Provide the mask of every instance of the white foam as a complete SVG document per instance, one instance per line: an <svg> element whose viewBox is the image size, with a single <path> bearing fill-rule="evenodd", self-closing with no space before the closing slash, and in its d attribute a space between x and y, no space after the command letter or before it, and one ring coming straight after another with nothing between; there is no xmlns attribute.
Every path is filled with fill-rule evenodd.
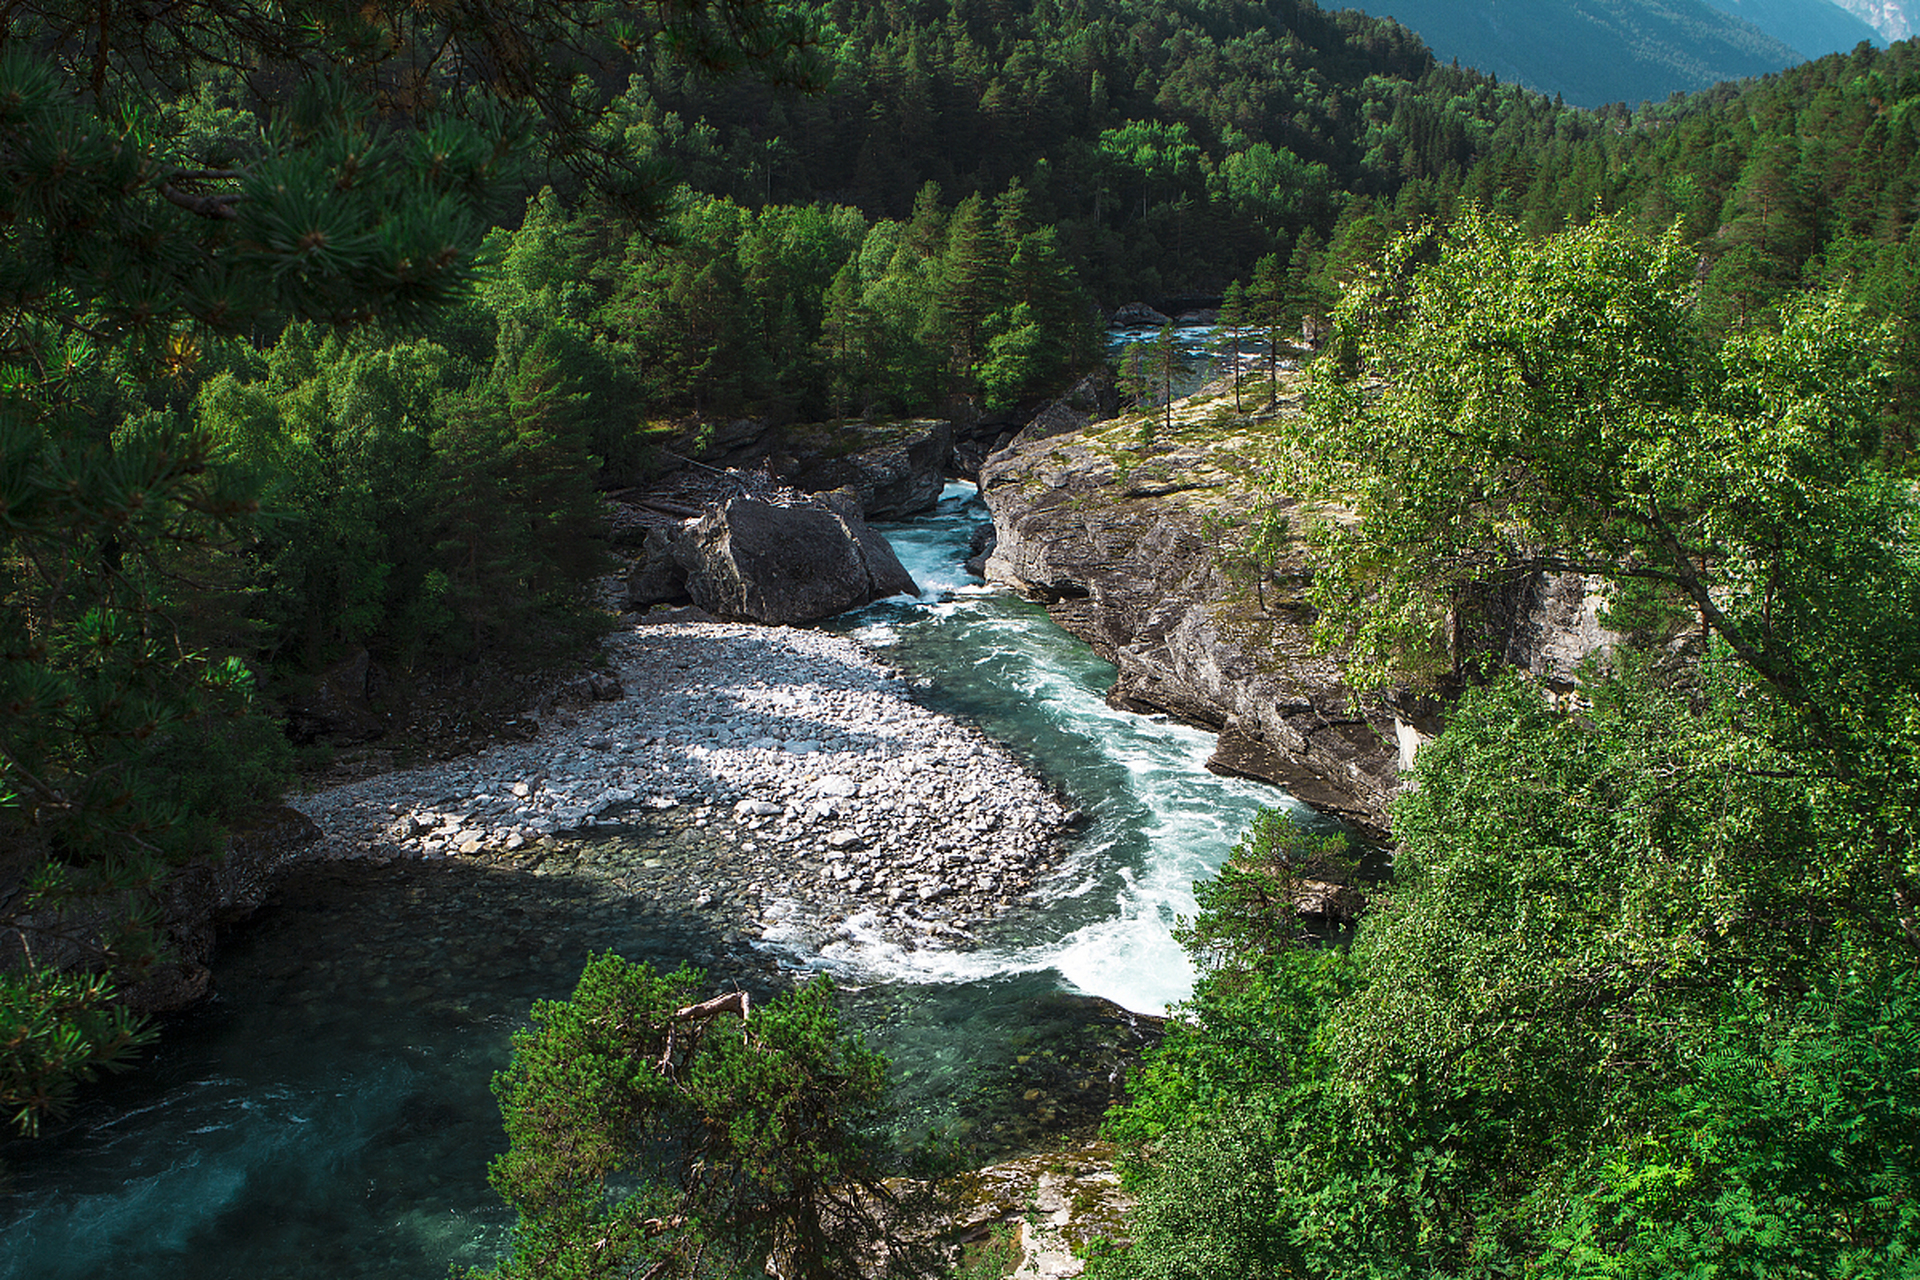
<svg viewBox="0 0 1920 1280"><path fill-rule="evenodd" d="M1039 612L1009 612L959 569L961 531L980 518L962 505L974 497L972 486L950 485L935 521L892 532L897 553L926 590L903 614L897 601L854 633L863 644L889 648L918 626L974 628L972 662L1012 677L1006 696L1021 698L1111 766L1112 792L1093 800L1095 820L1069 858L1031 897L1036 932L1045 933L1047 916L1062 917L1052 936L1024 945L968 947L965 939L931 931L918 948L888 942L870 918L854 917L822 940L796 914L769 928L763 943L805 965L829 968L852 982L960 983L1053 970L1071 989L1108 999L1133 1011L1158 1013L1191 994L1194 973L1171 930L1195 909L1193 880L1216 871L1260 806L1290 803L1282 793L1259 784L1206 773L1214 735L1161 718L1141 716L1108 706L1084 659Z"/></svg>

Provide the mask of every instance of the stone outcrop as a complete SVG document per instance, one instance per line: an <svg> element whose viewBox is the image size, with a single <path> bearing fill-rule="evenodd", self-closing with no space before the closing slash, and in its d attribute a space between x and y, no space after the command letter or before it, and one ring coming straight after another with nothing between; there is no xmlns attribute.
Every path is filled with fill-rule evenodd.
<svg viewBox="0 0 1920 1280"><path fill-rule="evenodd" d="M1305 802L1376 833L1385 830L1387 804L1399 788L1399 742L1394 714L1381 702L1356 712L1336 659L1315 651L1309 634L1314 615L1305 598L1312 568L1298 542L1257 573L1240 550L1248 514L1271 500L1253 485L1266 447L1260 422L1238 430L1199 420L1200 406L1189 401L1173 428L1144 433L1137 418L1105 422L1005 450L986 461L980 483L998 535L985 575L1047 605L1054 618L1120 668L1108 701L1129 709L1170 714L1221 733L1211 768L1276 783ZM1283 499L1277 514L1296 521L1300 513Z"/></svg>
<svg viewBox="0 0 1920 1280"><path fill-rule="evenodd" d="M792 625L813 622L897 593L917 594L917 587L883 537L873 532L859 516L857 497L844 490L819 500L777 505L757 498L737 497L682 526L670 539L672 557L684 574L685 592L695 605L718 619L774 625Z"/></svg>
<svg viewBox="0 0 1920 1280"><path fill-rule="evenodd" d="M1203 393L1177 406L1172 427L1131 416L1054 434L1026 433L982 465L981 490L994 519L996 540L983 574L1046 604L1052 616L1120 668L1108 701L1128 709L1166 713L1219 731L1210 769L1277 783L1303 801L1379 835L1386 831L1387 809L1419 743L1440 728L1440 700L1403 694L1356 707L1336 657L1315 651L1310 633L1316 614L1306 598L1314 566L1297 536L1269 564L1255 565L1245 552L1249 522L1263 511L1297 532L1312 514L1258 487L1275 417L1298 412L1298 397L1285 393L1259 417L1228 414L1232 400ZM1504 588L1474 643L1563 693L1576 683L1581 665L1617 639L1603 624L1596 584L1577 574L1539 574ZM1341 919L1352 905L1330 899L1309 913Z"/></svg>
<svg viewBox="0 0 1920 1280"><path fill-rule="evenodd" d="M1028 445L1044 439L1082 429L1092 423L1112 417L1118 411L1119 397L1110 375L1103 369L1087 375L1065 394L1039 411L1010 442L1014 446Z"/></svg>
<svg viewBox="0 0 1920 1280"><path fill-rule="evenodd" d="M839 424L787 428L787 446L799 459L779 468L780 479L797 489L819 494L848 487L856 493L861 516L867 520L898 520L931 510L940 498L954 445L953 424L944 419L924 419L888 424Z"/></svg>
<svg viewBox="0 0 1920 1280"><path fill-rule="evenodd" d="M1540 573L1523 580L1512 592L1502 655L1508 664L1526 671L1549 690L1566 693L1579 681L1582 666L1596 653L1607 651L1620 641L1620 635L1606 627L1600 618L1604 603L1596 577L1568 572Z"/></svg>
<svg viewBox="0 0 1920 1280"><path fill-rule="evenodd" d="M244 919L264 902L284 869L320 835L312 820L287 807L269 809L229 837L224 857L194 861L167 874L158 884L151 900L167 955L122 991L122 999L138 1013L167 1013L184 1009L211 993L209 964L219 929ZM101 963L101 937L125 912L124 898L117 896L111 901L80 899L65 906L16 918L0 929L0 964L14 964L25 946L39 965L83 970Z"/></svg>

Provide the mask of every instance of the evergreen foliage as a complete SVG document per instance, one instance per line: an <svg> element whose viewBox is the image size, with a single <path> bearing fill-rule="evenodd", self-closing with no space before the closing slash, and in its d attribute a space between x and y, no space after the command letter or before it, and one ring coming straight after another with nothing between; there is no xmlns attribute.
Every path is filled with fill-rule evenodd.
<svg viewBox="0 0 1920 1280"><path fill-rule="evenodd" d="M911 1215L880 1179L881 1153L867 1133L886 1091L886 1061L840 1029L828 978L768 1003L718 1012L691 1004L700 976L686 968L668 976L606 953L590 960L571 999L536 1004L533 1027L515 1036L513 1063L494 1080L512 1146L491 1164L490 1182L519 1213L510 1255L485 1275L494 1277L719 1276L759 1271L810 1280L868 1273L873 1262L889 1275L924 1274L928 1260L897 1234Z"/></svg>
<svg viewBox="0 0 1920 1280"><path fill-rule="evenodd" d="M481 234L534 140L544 157L633 217L657 209L658 164L594 134L610 103L582 74L657 38L703 66L775 63L804 75L803 32L786 13L730 0L599 11L488 0L456 9L305 5L298 14L219 4L162 9L34 3L11 10L0 36L0 588L0 895L9 926L84 899L101 925L76 941L106 978L70 979L39 967L22 935L12 935L0 986L8 1050L0 1085L16 1127L29 1131L66 1096L67 1081L119 1060L136 1040L130 1020L108 1008L113 986L153 960L143 898L176 863L217 852L225 826L278 793L288 752L254 703L254 657L295 651L307 663L433 599L434 568L396 550L398 525L424 518L431 401L449 380L444 349L402 341L390 350L328 348L299 325L418 327L471 296ZM551 536L578 537L582 504L555 494L591 483L557 338L507 382L513 481ZM292 384L259 393L245 343L292 327L282 339ZM555 578L518 573L535 593L578 585L579 557Z"/></svg>
<svg viewBox="0 0 1920 1280"><path fill-rule="evenodd" d="M1443 235L1401 239L1378 277L1345 295L1334 352L1317 364L1291 479L1341 516L1322 525L1321 619L1373 680L1468 680L1394 810L1395 874L1347 947L1303 948L1274 877L1272 820L1263 821L1212 887L1185 939L1204 969L1192 1003L1113 1126L1141 1142L1143 1204L1132 1249L1102 1271L1127 1276L1271 1275L1902 1276L1920 1264L1913 1137L1920 1096L1908 1009L1920 963L1913 805L1915 567L1910 486L1888 475L1877 404L1879 332L1845 299L1812 297L1718 337L1678 232L1650 242L1612 218L1539 242L1497 223L1468 218ZM1642 629L1563 706L1517 675L1474 685L1467 660L1487 585L1544 568L1593 574ZM1233 1204L1192 1200L1201 1177L1241 1188Z"/></svg>

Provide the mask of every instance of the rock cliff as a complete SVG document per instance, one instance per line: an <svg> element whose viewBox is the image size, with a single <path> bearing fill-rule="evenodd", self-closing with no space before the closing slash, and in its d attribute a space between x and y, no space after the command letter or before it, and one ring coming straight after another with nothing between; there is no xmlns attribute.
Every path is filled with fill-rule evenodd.
<svg viewBox="0 0 1920 1280"><path fill-rule="evenodd" d="M1217 730L1219 741L1210 768L1274 782L1307 803L1379 836L1387 833L1388 807L1420 741L1439 730L1441 704L1433 698L1375 698L1357 707L1336 657L1315 651L1310 634L1315 614L1306 597L1314 566L1299 534L1309 514L1259 485L1283 418L1299 413L1299 394L1284 381L1280 397L1257 413L1239 413L1217 386L1176 405L1172 419L1132 414L1053 434L1029 430L983 464L979 482L997 534L983 574L1045 604L1055 619L1120 668L1108 701L1131 710L1164 712ZM1616 639L1602 624L1596 584L1576 574L1538 574L1504 585L1474 641L1558 693L1574 687L1583 661ZM1263 531L1272 548L1256 556Z"/></svg>
<svg viewBox="0 0 1920 1280"><path fill-rule="evenodd" d="M1132 415L1016 445L989 458L981 472L981 491L993 516L998 542L985 564L986 576L1046 604L1056 620L1120 668L1109 701L1134 710L1165 712L1220 732L1213 769L1273 781L1304 801L1377 834L1386 828L1386 806L1399 787L1400 741L1412 733L1383 703L1357 710L1335 659L1313 651L1309 633L1314 614L1304 599L1311 571L1304 546L1291 540L1267 563L1256 565L1246 550L1256 520L1297 521L1296 504L1266 496L1255 482L1269 450L1274 419L1230 416L1231 401L1195 397L1178 407L1172 426ZM1283 395L1274 414L1293 413L1298 403Z"/></svg>

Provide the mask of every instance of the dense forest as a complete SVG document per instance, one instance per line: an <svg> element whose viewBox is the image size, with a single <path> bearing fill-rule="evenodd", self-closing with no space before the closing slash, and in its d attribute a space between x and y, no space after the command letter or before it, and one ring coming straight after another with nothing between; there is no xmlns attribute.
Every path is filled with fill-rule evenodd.
<svg viewBox="0 0 1920 1280"><path fill-rule="evenodd" d="M1135 298L1244 295L1264 328L1329 334L1311 376L1311 432L1283 442L1276 481L1365 518L1322 530L1317 608L1364 690L1428 681L1458 700L1395 816L1397 878L1348 945L1299 945L1276 884L1343 856L1272 822L1255 829L1188 929L1204 982L1112 1129L1135 1146L1136 1242L1098 1263L1117 1275L1904 1275L1920 1266L1920 1040L1916 1040L1913 461L1916 426L1920 65L1910 44L1859 51L1639 110L1579 111L1437 59L1395 24L1298 2L1148 5L1137 0L674 5L646 14L559 14L503 0L447 10L340 6L303 25L216 5L161 20L110 6L23 12L0 47L1 262L0 873L8 917L106 892L134 905L92 932L86 967L15 965L0 980L0 1104L25 1133L151 1035L113 996L159 958L141 895L285 786L290 753L274 700L355 648L405 669L488 656L529 662L594 635L586 588L606 566L601 495L701 446L703 423L913 414L1018 419L1100 361L1099 310ZM1596 574L1627 645L1571 706L1554 707L1458 645L1487 580L1541 566Z"/></svg>

